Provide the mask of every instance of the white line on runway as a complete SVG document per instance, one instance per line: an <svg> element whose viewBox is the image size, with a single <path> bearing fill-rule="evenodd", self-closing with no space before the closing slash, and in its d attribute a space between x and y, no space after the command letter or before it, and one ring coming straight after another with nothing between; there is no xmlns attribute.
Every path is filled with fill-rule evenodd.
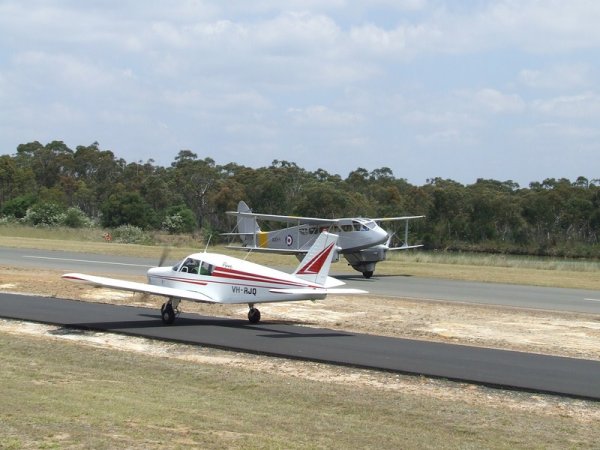
<svg viewBox="0 0 600 450"><path fill-rule="evenodd" d="M600 302L600 299L584 298L585 301L589 301Z"/></svg>
<svg viewBox="0 0 600 450"><path fill-rule="evenodd" d="M74 262L91 263L100 264L115 265L128 266L141 267L148 268L153 266L145 265L135 264L112 262L92 260L75 259L67 258L48 257L38 256L33 256L23 255L24 258L38 259L53 260Z"/></svg>

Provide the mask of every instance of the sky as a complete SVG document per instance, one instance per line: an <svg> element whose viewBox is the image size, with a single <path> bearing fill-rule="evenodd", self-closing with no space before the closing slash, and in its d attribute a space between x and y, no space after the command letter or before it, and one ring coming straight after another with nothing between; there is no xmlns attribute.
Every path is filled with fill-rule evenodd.
<svg viewBox="0 0 600 450"><path fill-rule="evenodd" d="M292 162L309 171L320 169L346 177L352 170L389 167L395 176L419 186L436 177L472 184L479 178L518 182L522 187L547 178L600 178L600 2L596 0L373 0L366 2L338 0L243 1L157 0L0 0L0 154L14 154L19 143L63 141L71 148L94 143L129 162L154 160L157 165L170 166L180 150L189 150L218 164L235 163L255 168L269 166L275 160Z"/></svg>

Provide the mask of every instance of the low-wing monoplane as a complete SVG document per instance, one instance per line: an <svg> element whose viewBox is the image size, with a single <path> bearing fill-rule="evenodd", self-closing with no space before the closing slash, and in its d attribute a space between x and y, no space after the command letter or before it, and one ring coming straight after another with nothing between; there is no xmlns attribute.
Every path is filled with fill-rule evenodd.
<svg viewBox="0 0 600 450"><path fill-rule="evenodd" d="M179 312L178 306L181 300L208 303L237 304L249 304L248 320L252 323L258 323L260 319L260 312L254 305L261 303L325 299L327 294L354 294L367 293L363 290L338 288L346 283L328 276L330 267L338 238L335 234L325 232L320 234L296 270L290 274L261 265L229 256L215 253L194 253L171 267L154 267L147 271L148 284L123 280L76 273L65 274L61 278L108 288L151 294L169 298L161 307L161 316L164 324L172 324Z"/></svg>
<svg viewBox="0 0 600 450"><path fill-rule="evenodd" d="M408 222L425 216L410 216L375 218L347 218L331 219L254 213L244 201L239 201L237 211L228 211L227 214L237 216L237 226L235 231L224 235L237 236L242 240L242 246L228 246L236 249L261 252L270 252L296 255L299 259L303 258L319 234L325 230L339 235L338 245L333 260L338 261L340 253L354 269L362 273L365 278L369 278L373 275L376 263L385 260L388 251L412 249L423 245L408 245ZM405 221L404 242L399 246L393 247L391 243L394 233L390 233L381 227L380 222ZM258 224L258 220L285 223L292 226L272 231L262 231Z"/></svg>

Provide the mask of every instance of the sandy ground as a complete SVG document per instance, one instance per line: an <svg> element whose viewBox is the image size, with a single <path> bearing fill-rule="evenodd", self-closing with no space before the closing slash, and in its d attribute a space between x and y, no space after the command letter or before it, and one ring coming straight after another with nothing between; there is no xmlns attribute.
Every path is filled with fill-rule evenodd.
<svg viewBox="0 0 600 450"><path fill-rule="evenodd" d="M391 336L488 347L600 360L600 315L535 311L523 309L482 306L423 300L397 299L368 296L330 296L325 301L270 304L259 305L264 323L291 323L302 326L321 327ZM493 407L535 411L572 417L579 421L592 422L600 420L600 404L551 396L505 391L446 381L330 366L323 364L285 360L154 341L110 334L63 329L59 327L0 320L0 332L42 336L48 339L66 339L86 345L99 346L165 357L174 357L206 364L217 364L268 372L275 371L281 376L298 377L335 383L367 385L380 389L399 390L410 394L477 403L483 402ZM62 280L58 272L40 271L35 274L36 284L31 284L31 270L0 267L0 292L16 292L90 301L160 308L163 298L95 288ZM183 311L204 313L215 316L245 318L248 308L244 305L208 305L182 302ZM130 278L136 281L146 281L142 278Z"/></svg>

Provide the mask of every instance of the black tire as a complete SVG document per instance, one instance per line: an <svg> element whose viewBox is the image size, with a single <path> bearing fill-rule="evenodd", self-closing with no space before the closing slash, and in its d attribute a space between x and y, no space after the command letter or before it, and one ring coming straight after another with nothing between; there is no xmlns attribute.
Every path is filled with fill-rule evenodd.
<svg viewBox="0 0 600 450"><path fill-rule="evenodd" d="M250 323L255 324L259 322L261 317L260 311L256 308L251 308L248 313L248 319Z"/></svg>
<svg viewBox="0 0 600 450"><path fill-rule="evenodd" d="M364 278L369 279L371 278L374 272L372 271L367 271L363 272L363 274Z"/></svg>
<svg viewBox="0 0 600 450"><path fill-rule="evenodd" d="M162 320L164 324L169 325L173 323L175 319L175 313L171 304L166 304L163 309L162 307L161 310L161 314Z"/></svg>

